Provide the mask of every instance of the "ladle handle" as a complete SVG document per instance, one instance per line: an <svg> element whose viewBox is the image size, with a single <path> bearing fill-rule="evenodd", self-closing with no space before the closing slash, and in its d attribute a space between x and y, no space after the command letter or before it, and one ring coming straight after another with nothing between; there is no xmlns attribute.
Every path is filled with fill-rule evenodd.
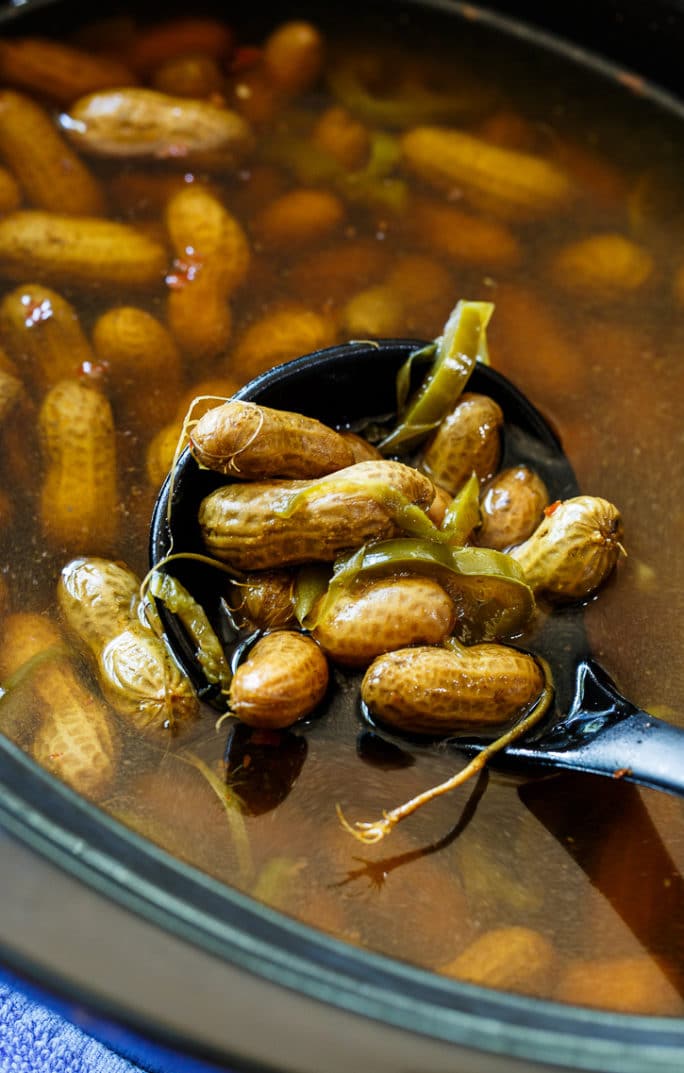
<svg viewBox="0 0 684 1073"><path fill-rule="evenodd" d="M638 709L631 714L600 730L594 735L583 740L578 745L544 750L542 754L538 749L522 747L511 749L509 754L519 760L528 760L537 767L541 765L551 768L575 770L618 778L674 794L684 795L684 730Z"/></svg>

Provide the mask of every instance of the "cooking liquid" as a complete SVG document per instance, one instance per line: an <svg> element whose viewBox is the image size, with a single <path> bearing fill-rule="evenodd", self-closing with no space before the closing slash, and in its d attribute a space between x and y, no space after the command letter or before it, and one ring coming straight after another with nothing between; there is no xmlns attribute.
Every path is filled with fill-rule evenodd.
<svg viewBox="0 0 684 1073"><path fill-rule="evenodd" d="M274 247L254 236L254 220L275 195L302 185L286 158L274 164L272 140L308 127L334 101L325 81L262 125L255 154L239 172L209 179L252 238L253 260L248 280L233 299L234 336L282 303L296 302L328 315L334 324L353 293L383 281L406 255L430 256L449 285L418 303L407 302L396 335L434 338L458 296L495 302L489 346L493 365L511 377L557 427L583 490L615 501L623 513L628 554L611 583L585 611L594 655L635 703L675 722L683 719L684 674L678 657L684 617L684 563L679 552L684 478L682 391L684 335L671 281L681 255L684 206L673 193L684 141L681 125L646 98L489 30L454 20L440 35L441 60L448 56L449 91L481 99L463 125L496 138L495 116L520 115L523 136L574 174L583 193L572 212L510 227L523 249L519 263L503 268L430 248L406 215L348 202L345 221L333 236L305 250ZM684 1012L684 948L681 868L684 864L684 812L680 800L604 779L563 775L531 781L493 771L423 810L376 847L361 846L341 828L334 808L339 802L350 819L371 819L451 774L463 759L450 748L389 746L348 712L269 737L224 723L208 708L194 740L160 746L126 736L118 786L101 807L180 858L315 927L361 946L438 971L492 929L523 927L542 935L553 947L554 963L541 978L482 982L609 1008L678 1015ZM67 553L46 547L35 512L42 461L30 428L22 452L36 483L15 490L9 471L3 479L16 502L14 519L2 533L12 609L55 613L55 584ZM565 294L548 278L548 257L578 236L612 231L629 236L654 254L655 270L646 287L621 299ZM115 555L143 576L147 569L147 527L156 491L145 474L145 450L158 427L153 406L135 425L115 410L123 524ZM361 39L374 41L376 91L421 35L416 12L382 25L371 21ZM162 228L162 213L144 196L124 206L116 193L121 177L141 170L137 165L89 162L111 195L114 217L153 230ZM130 302L164 319L165 289L150 295L66 293L87 333L105 309ZM239 853L208 769L241 799L249 852ZM205 377L226 375L240 382L252 374L232 362L230 342L224 358L186 371L184 391ZM439 194L399 170L414 196L470 210L462 190ZM25 729L39 716L9 694L0 701L0 727L21 722ZM337 28L328 31L331 63L356 49L354 41ZM425 82L435 82L435 42L427 39L416 68ZM146 169L152 176L179 175L178 165L159 162ZM366 277L342 268L362 248ZM107 391L106 370L84 369L81 376L100 376ZM205 182L208 176L188 171L186 182ZM349 690L348 679L337 675L337 690Z"/></svg>

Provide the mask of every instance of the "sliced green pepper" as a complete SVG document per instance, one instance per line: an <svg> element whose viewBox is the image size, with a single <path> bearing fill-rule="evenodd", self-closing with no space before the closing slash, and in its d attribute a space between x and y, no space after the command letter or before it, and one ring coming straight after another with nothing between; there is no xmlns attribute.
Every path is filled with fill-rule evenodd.
<svg viewBox="0 0 684 1073"><path fill-rule="evenodd" d="M453 546L462 546L473 531L480 524L479 483L477 476L474 472L458 492L447 508L440 530L446 535L449 544Z"/></svg>
<svg viewBox="0 0 684 1073"><path fill-rule="evenodd" d="M488 363L486 328L494 310L493 303L462 301L457 303L445 326L444 334L435 341L435 354L433 364L421 386L409 402L396 427L378 446L384 454L396 454L400 448L403 453L413 448L436 427L453 407L462 392L477 360ZM407 374L400 369L397 378L397 394L399 399L405 390ZM406 361L412 363L417 355L413 353Z"/></svg>
<svg viewBox="0 0 684 1073"><path fill-rule="evenodd" d="M354 583L377 576L419 574L436 577L455 602L457 610L457 636L466 643L514 636L520 633L533 614L535 606L534 596L517 562L504 553L492 549L468 547L457 548L435 542L407 537L401 537L368 544L352 554L338 559L326 595L318 605L315 620L306 622L307 628L313 628L342 590L350 588Z"/></svg>
<svg viewBox="0 0 684 1073"><path fill-rule="evenodd" d="M148 593L163 602L170 612L176 615L196 645L198 660L205 676L210 683L220 685L222 690L227 691L230 685L232 675L219 640L208 619L204 610L177 579L168 574L156 570L149 576Z"/></svg>

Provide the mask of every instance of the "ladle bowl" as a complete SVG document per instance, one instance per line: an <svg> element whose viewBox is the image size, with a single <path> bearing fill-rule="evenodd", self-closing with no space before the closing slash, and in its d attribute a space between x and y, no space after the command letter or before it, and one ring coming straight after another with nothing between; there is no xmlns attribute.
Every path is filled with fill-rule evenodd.
<svg viewBox="0 0 684 1073"><path fill-rule="evenodd" d="M607 673L592 659L584 627L582 607L561 608L545 620L534 642L534 650L550 663L556 693L552 710L543 723L524 740L505 749L496 764L525 769L528 773L567 769L608 776L684 795L684 731L644 712L621 695ZM312 416L333 427L356 428L372 418L390 415L396 409L395 376L411 351L426 345L421 340L390 340L350 343L322 350L271 369L245 385L234 398ZM526 462L543 478L553 502L580 494L576 478L555 431L536 408L505 376L479 362L468 381L468 389L493 397L504 413L502 465ZM203 552L198 518L201 499L228 480L225 476L200 468L187 448L160 490L152 516L149 559L152 568L172 553ZM220 636L222 631L221 588L211 567L180 558L161 567L178 578L202 605ZM159 603L159 610L168 644L202 698L220 709L226 700L205 680L192 643L175 616ZM353 706L355 718L364 719L352 688L328 700L337 709ZM449 740L458 750L480 750L488 742L459 736ZM380 727L373 730L387 740L407 748L407 740ZM418 381L420 368L412 374Z"/></svg>

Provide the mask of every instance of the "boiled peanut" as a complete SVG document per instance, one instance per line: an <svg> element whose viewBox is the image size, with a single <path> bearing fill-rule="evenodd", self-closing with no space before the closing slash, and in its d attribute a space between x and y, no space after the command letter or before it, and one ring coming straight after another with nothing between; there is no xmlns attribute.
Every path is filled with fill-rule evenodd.
<svg viewBox="0 0 684 1073"><path fill-rule="evenodd" d="M135 622L126 629L112 638L99 654L97 663L103 694L115 710L139 732L156 736L181 734L198 716L199 706L191 684L169 655L162 641L151 630Z"/></svg>
<svg viewBox="0 0 684 1073"><path fill-rule="evenodd" d="M316 420L302 415L235 400L231 400L210 410L202 416L190 434L192 454L202 466L240 478L261 479L273 477L314 478L352 465L354 461L352 449L335 431Z"/></svg>
<svg viewBox="0 0 684 1073"><path fill-rule="evenodd" d="M0 42L0 82L49 98L61 104L67 105L80 96L104 88L123 85L132 85L135 80L130 70L116 60L59 42L35 37L4 39Z"/></svg>
<svg viewBox="0 0 684 1073"><path fill-rule="evenodd" d="M98 181L56 128L49 113L28 97L10 90L2 90L0 94L0 155L11 170L29 204L39 209L66 214L99 215L105 212L105 197Z"/></svg>
<svg viewBox="0 0 684 1073"><path fill-rule="evenodd" d="M181 358L174 340L164 325L149 313L136 307L123 306L109 309L94 324L92 339L98 361L106 366L109 383L116 402L126 418L126 426L149 426L151 421L163 422L171 420L182 381ZM0 306L0 336L2 323Z"/></svg>
<svg viewBox="0 0 684 1073"><path fill-rule="evenodd" d="M346 109L340 106L332 106L322 113L314 126L312 137L314 144L335 158L345 169L354 170L361 168L367 159L370 147L370 133L364 124L351 115Z"/></svg>
<svg viewBox="0 0 684 1073"><path fill-rule="evenodd" d="M245 575L242 579L231 584L231 605L234 611L249 624L265 630L282 628L291 625L294 620L294 575L286 570L268 570Z"/></svg>
<svg viewBox="0 0 684 1073"><path fill-rule="evenodd" d="M426 512L431 521L439 528L441 527L448 507L452 501L452 495L440 486L436 486L435 497L428 511Z"/></svg>
<svg viewBox="0 0 684 1073"><path fill-rule="evenodd" d="M598 959L571 959L561 974L553 996L557 1001L632 1014L682 1017L684 1010L684 1001L677 986L668 977L667 966L644 954L643 955Z"/></svg>
<svg viewBox="0 0 684 1073"><path fill-rule="evenodd" d="M209 17L190 16L173 18L153 25L138 33L129 50L128 61L134 70L143 74L150 72L164 62L189 54L200 54L219 59L229 56L233 47L234 36L230 28L222 21Z"/></svg>
<svg viewBox="0 0 684 1073"><path fill-rule="evenodd" d="M554 600L583 600L596 591L612 572L622 551L623 528L620 513L614 505L602 498L583 495L562 501L547 508L546 516L528 540L508 552L520 565L528 583L534 591Z"/></svg>
<svg viewBox="0 0 684 1073"><path fill-rule="evenodd" d="M480 545L502 550L527 539L541 522L544 508L548 505L549 499L547 490L541 478L525 465L504 469L486 485L482 492L480 504L481 524L477 534L477 541Z"/></svg>
<svg viewBox="0 0 684 1073"><path fill-rule="evenodd" d="M443 735L467 728L503 725L527 708L541 692L544 681L539 666L531 656L504 645L494 644L477 644L458 652L446 648L432 647L405 648L378 657L367 670L362 683L362 697L372 714L389 725L410 733Z"/></svg>
<svg viewBox="0 0 684 1073"><path fill-rule="evenodd" d="M341 226L345 215L344 205L338 196L326 190L298 188L281 195L265 206L253 220L253 233L260 242L267 246L290 249L302 247L322 241Z"/></svg>
<svg viewBox="0 0 684 1073"><path fill-rule="evenodd" d="M419 338L435 338L446 321L452 308L455 286L452 274L447 267L433 257L421 254L412 253L397 256L384 282L401 301L405 330Z"/></svg>
<svg viewBox="0 0 684 1073"><path fill-rule="evenodd" d="M152 87L158 91L176 97L201 98L220 93L224 85L224 78L219 65L214 58L205 54L193 52L170 58L155 68L152 77Z"/></svg>
<svg viewBox="0 0 684 1073"><path fill-rule="evenodd" d="M115 710L138 732L155 735L173 733L183 729L198 716L198 702L191 685L169 654L163 642L147 625L137 598L141 583L127 567L103 559L90 557L74 560L64 568L58 586L58 598L62 614L68 626L91 656L104 696Z"/></svg>
<svg viewBox="0 0 684 1073"><path fill-rule="evenodd" d="M230 687L229 706L233 714L249 725L258 727L279 728L290 726L299 719L311 713L322 700L328 686L328 669L324 655L314 641L300 633L280 630L268 634L259 640L250 651L248 658L236 671Z"/></svg>
<svg viewBox="0 0 684 1073"><path fill-rule="evenodd" d="M431 252L445 255L450 263L482 265L492 270L513 266L521 260L521 248L517 239L504 223L467 213L452 206L420 198L415 201L408 215L407 227L416 242Z"/></svg>
<svg viewBox="0 0 684 1073"><path fill-rule="evenodd" d="M38 762L77 791L90 798L101 799L109 792L116 772L120 744L112 716L104 704L89 691L81 680L67 651L61 631L46 616L28 612L20 612L8 617L3 624L3 655L0 669L4 680L26 668L29 675L30 710L26 710L27 722L38 719L30 751ZM37 661L33 670L29 665L32 660Z"/></svg>
<svg viewBox="0 0 684 1073"><path fill-rule="evenodd" d="M393 461L359 463L315 481L265 481L242 485L232 484L209 495L201 504L199 519L206 548L212 554L239 569L253 570L313 561L333 561L342 550L358 547L368 539L390 536L398 531L390 513L377 498L377 488L386 488L403 495L412 503L426 509L434 496L432 481L412 468ZM302 503L287 516L282 514L296 493L303 493Z"/></svg>
<svg viewBox="0 0 684 1073"><path fill-rule="evenodd" d="M161 285L167 266L165 249L128 225L94 217L73 217L37 211L18 211L0 220L0 276L11 279L33 277L40 282L57 285L65 285L96 292L109 286L130 289L149 289Z"/></svg>
<svg viewBox="0 0 684 1073"><path fill-rule="evenodd" d="M80 325L76 310L61 295L39 284L27 283L6 294L0 303L0 339L29 385L38 396L61 380L74 377L94 363L94 353Z"/></svg>
<svg viewBox="0 0 684 1073"><path fill-rule="evenodd" d="M654 258L647 250L617 232L594 235L571 243L558 250L551 260L550 271L552 280L563 289L590 299L608 300L612 298L617 299L633 293L645 285L652 276L655 266Z"/></svg>
<svg viewBox="0 0 684 1073"><path fill-rule="evenodd" d="M457 957L440 968L441 973L476 985L531 995L547 995L558 969L558 956L553 944L538 931L522 926L503 926L488 930L479 936Z"/></svg>
<svg viewBox="0 0 684 1073"><path fill-rule="evenodd" d="M322 72L324 43L320 33L311 23L300 21L291 21L281 25L268 37L264 45L262 61L267 78L276 88L279 94L288 95L299 94L313 87Z"/></svg>
<svg viewBox="0 0 684 1073"><path fill-rule="evenodd" d="M244 231L237 220L208 189L191 185L170 198L166 212L167 227L177 259L172 273L166 278L170 289L167 306L167 316L170 329L184 354L193 361L212 358L226 349L232 330L232 317L229 299L234 290L244 281L250 263L250 247Z"/></svg>
<svg viewBox="0 0 684 1073"><path fill-rule="evenodd" d="M538 148L540 139L539 129L521 114L510 109L501 109L488 117L478 128L477 133L487 141L506 148L526 152L533 152Z"/></svg>
<svg viewBox="0 0 684 1073"><path fill-rule="evenodd" d="M377 338L399 336L404 331L405 325L403 304L400 297L387 284L378 284L358 292L349 299L341 313L342 329L349 339Z"/></svg>
<svg viewBox="0 0 684 1073"><path fill-rule="evenodd" d="M401 141L404 163L411 172L440 190L464 189L473 204L486 211L516 221L536 220L567 208L574 200L575 190L566 173L557 165L541 157L496 145L462 131L436 127L416 127L406 133Z"/></svg>
<svg viewBox="0 0 684 1073"><path fill-rule="evenodd" d="M333 662L354 666L365 666L381 654L411 645L440 644L451 632L455 624L455 611L453 601L436 581L421 576L379 579L341 593L331 602L324 602L325 609L312 630L312 635Z"/></svg>
<svg viewBox="0 0 684 1073"><path fill-rule="evenodd" d="M252 379L260 373L278 364L332 345L335 340L335 327L330 319L310 309L297 304L270 312L250 325L238 340L229 358L227 367L246 380Z"/></svg>
<svg viewBox="0 0 684 1073"><path fill-rule="evenodd" d="M91 94L77 100L62 118L62 127L76 149L88 155L117 159L178 159L182 166L195 165L231 170L237 166L252 147L253 139L249 125L237 113L208 101L169 96L152 89L128 87Z"/></svg>
<svg viewBox="0 0 684 1073"><path fill-rule="evenodd" d="M501 431L503 424L503 414L497 403L487 396L466 392L440 425L424 451L420 465L436 484L454 495L474 471L480 481L488 480L497 469L501 452Z"/></svg>
<svg viewBox="0 0 684 1073"><path fill-rule="evenodd" d="M40 513L43 535L51 546L80 552L105 553L112 547L118 530L116 453L112 412L107 400L97 389L76 380L62 380L52 387L44 399L39 415L39 430L46 463L46 470L41 491Z"/></svg>
<svg viewBox="0 0 684 1073"><path fill-rule="evenodd" d="M140 580L126 565L98 557L78 557L67 563L60 573L57 592L59 606L63 616L69 627L78 638L86 638L88 646L100 650L115 633L124 629L137 618L140 595Z"/></svg>

